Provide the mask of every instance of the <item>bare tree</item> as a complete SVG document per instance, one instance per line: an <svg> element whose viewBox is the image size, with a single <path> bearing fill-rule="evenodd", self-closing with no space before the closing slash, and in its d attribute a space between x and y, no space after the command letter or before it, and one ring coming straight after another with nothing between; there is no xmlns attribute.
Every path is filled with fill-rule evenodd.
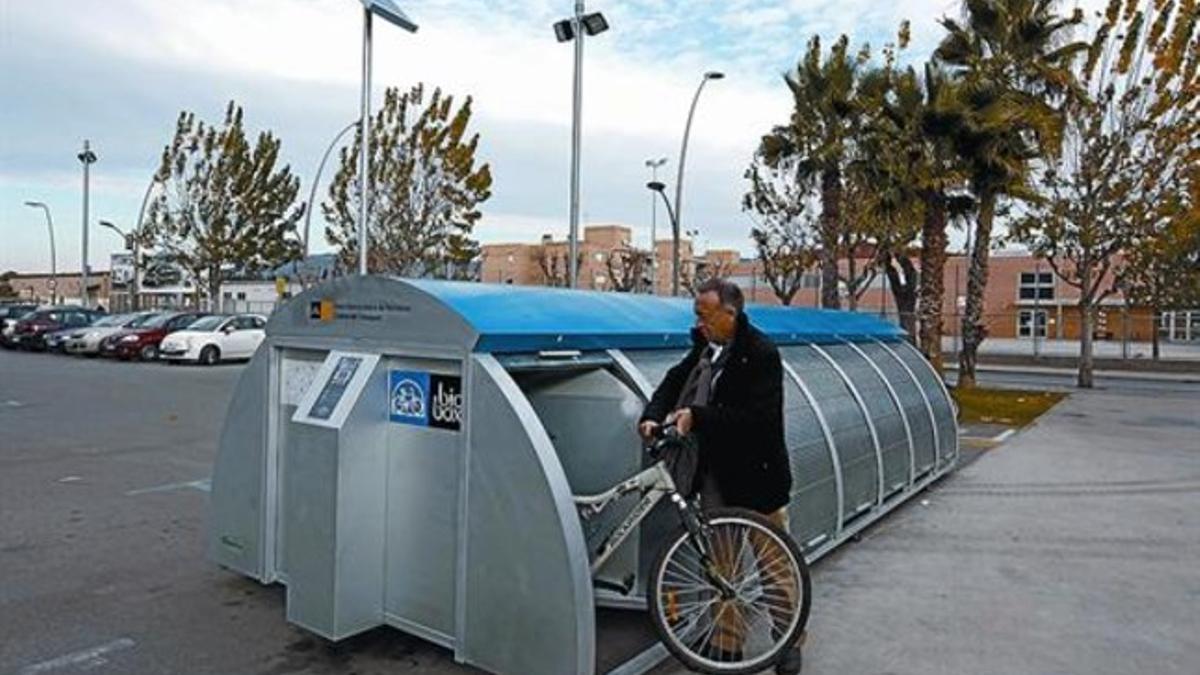
<svg viewBox="0 0 1200 675"><path fill-rule="evenodd" d="M816 219L806 208L806 193L795 178L791 158L780 158L772 165L765 163L757 154L745 176L751 183L751 189L743 196L743 209L754 223L751 232L762 268L762 274L776 296L783 305L790 305L796 293L801 289L804 276L818 262Z"/></svg>
<svg viewBox="0 0 1200 675"><path fill-rule="evenodd" d="M612 290L619 292L643 293L648 291L650 284L648 274L651 263L651 255L649 251L640 250L632 247L620 247L609 253L605 259Z"/></svg>
<svg viewBox="0 0 1200 675"><path fill-rule="evenodd" d="M1170 54L1187 51L1188 38L1175 27L1186 27L1197 18L1185 10L1176 12L1174 3L1151 0L1113 0L1078 73L1081 89L1070 94L1064 107L1065 125L1061 155L1048 159L1040 181L1043 198L1030 205L1027 215L1016 223L1015 236L1039 254L1062 281L1078 290L1082 326L1078 386L1093 387L1093 341L1097 311L1105 299L1117 293L1125 251L1134 248L1141 234L1149 243L1161 241L1162 227L1169 227L1179 209L1178 189L1200 150L1199 97L1200 75ZM1158 276L1150 270L1173 268L1172 251L1150 245L1136 247L1132 260L1148 277ZM1166 256L1166 266L1148 258L1153 254Z"/></svg>

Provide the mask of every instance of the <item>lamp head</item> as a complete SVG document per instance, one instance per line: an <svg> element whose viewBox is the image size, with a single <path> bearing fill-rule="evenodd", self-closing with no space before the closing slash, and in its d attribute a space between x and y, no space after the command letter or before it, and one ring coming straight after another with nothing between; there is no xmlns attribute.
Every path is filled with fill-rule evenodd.
<svg viewBox="0 0 1200 675"><path fill-rule="evenodd" d="M572 40L575 36L573 21L569 19L565 19L554 23L553 27L557 41L561 43Z"/></svg>
<svg viewBox="0 0 1200 675"><path fill-rule="evenodd" d="M724 73L719 71L709 71L704 74L704 78L708 80L719 80L725 77Z"/></svg>
<svg viewBox="0 0 1200 675"><path fill-rule="evenodd" d="M657 192L663 192L665 189L665 184L660 181L651 181L646 184L646 187L651 190Z"/></svg>
<svg viewBox="0 0 1200 675"><path fill-rule="evenodd" d="M36 201L25 201L23 204L29 207L38 208L45 207L44 203Z"/></svg>
<svg viewBox="0 0 1200 675"><path fill-rule="evenodd" d="M582 23L585 31L589 36L593 36L599 34L608 30L609 24L601 12L594 12L586 15L582 17Z"/></svg>

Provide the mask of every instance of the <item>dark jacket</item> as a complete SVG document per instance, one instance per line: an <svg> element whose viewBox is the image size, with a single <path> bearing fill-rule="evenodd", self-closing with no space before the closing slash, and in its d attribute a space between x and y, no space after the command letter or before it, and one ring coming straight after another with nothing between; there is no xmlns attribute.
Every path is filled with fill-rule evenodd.
<svg viewBox="0 0 1200 675"><path fill-rule="evenodd" d="M716 382L709 406L691 406L700 449L700 475L710 471L727 505L749 508L762 513L770 513L788 504L792 482L789 459L784 439L783 416L783 369L777 348L765 335L752 326L743 312L738 318L736 331L729 356ZM698 331L693 330L693 348L681 362L670 369L645 409L642 419L660 422L673 410L684 384L707 344Z"/></svg>

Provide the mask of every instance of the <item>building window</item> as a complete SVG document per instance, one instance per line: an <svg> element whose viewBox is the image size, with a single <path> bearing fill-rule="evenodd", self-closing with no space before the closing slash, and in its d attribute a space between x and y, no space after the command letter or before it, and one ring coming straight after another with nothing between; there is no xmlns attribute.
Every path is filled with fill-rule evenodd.
<svg viewBox="0 0 1200 675"><path fill-rule="evenodd" d="M246 296L245 292L238 292L236 295L236 299L240 301L246 300Z"/></svg>
<svg viewBox="0 0 1200 675"><path fill-rule="evenodd" d="M1052 272L1020 272L1019 300L1054 300L1054 281Z"/></svg>
<svg viewBox="0 0 1200 675"><path fill-rule="evenodd" d="M1043 310L1020 310L1018 316L1018 337L1026 338L1035 336L1043 338L1046 337L1047 320L1048 316L1047 312Z"/></svg>

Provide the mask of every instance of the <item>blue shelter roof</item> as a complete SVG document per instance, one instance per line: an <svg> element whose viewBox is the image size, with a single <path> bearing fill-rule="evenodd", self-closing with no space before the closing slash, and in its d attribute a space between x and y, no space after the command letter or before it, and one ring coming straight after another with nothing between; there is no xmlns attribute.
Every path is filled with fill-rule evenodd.
<svg viewBox="0 0 1200 675"><path fill-rule="evenodd" d="M503 353L528 352L559 349L568 350L675 348L691 346L690 329L694 322L691 299L636 294L421 279L403 279L407 283L432 296L456 312L480 334L474 351ZM900 339L905 333L898 327L871 315L820 309L747 304L746 311L752 324L780 345L810 342L833 342L842 339Z"/></svg>

